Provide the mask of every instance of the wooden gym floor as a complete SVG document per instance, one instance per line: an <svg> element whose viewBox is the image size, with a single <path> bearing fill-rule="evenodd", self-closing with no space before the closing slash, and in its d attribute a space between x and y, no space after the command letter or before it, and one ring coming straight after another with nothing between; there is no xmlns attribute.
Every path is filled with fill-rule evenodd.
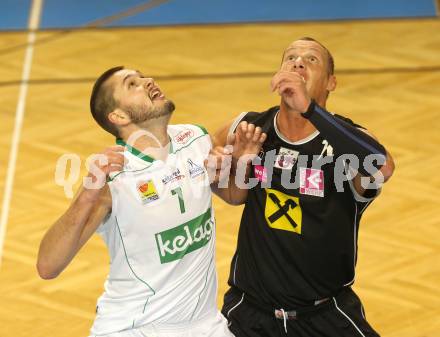
<svg viewBox="0 0 440 337"><path fill-rule="evenodd" d="M88 102L93 81L104 69L121 64L138 69L154 77L177 106L173 123L190 122L205 125L211 132L242 111L265 109L279 100L269 92L270 77L277 69L283 49L294 39L305 35L314 37L326 44L333 53L336 61L338 88L330 97L329 109L348 116L371 130L387 147L394 156L397 168L394 176L364 216L360 231L356 289L363 300L369 321L384 337L440 337L440 155L438 150L440 143L440 21L436 19L353 21L313 23L189 26L158 28L92 29L66 32L48 31L38 33L23 123L0 274L0 336L67 337L87 336L93 319L96 299L100 294L108 269L108 258L103 244L97 236L91 240L62 275L51 281L40 280L34 267L39 242L45 231L70 203L54 180L55 163L63 153L77 153L83 159L113 143L113 139L98 128L90 116ZM27 32L0 33L0 189L4 189L25 50ZM225 291L230 259L234 251L241 208L228 206L216 199L218 235L217 242L217 267L219 274L219 306Z"/></svg>

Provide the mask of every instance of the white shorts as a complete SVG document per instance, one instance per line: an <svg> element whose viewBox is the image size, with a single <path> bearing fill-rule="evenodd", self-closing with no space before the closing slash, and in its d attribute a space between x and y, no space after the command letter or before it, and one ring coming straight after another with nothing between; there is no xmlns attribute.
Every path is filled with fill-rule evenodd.
<svg viewBox="0 0 440 337"><path fill-rule="evenodd" d="M92 335L89 337L235 337L229 330L227 326L227 321L218 310L214 315L207 316L202 319L186 324L178 324L180 325L172 324L150 324L138 328L130 329L105 335Z"/></svg>

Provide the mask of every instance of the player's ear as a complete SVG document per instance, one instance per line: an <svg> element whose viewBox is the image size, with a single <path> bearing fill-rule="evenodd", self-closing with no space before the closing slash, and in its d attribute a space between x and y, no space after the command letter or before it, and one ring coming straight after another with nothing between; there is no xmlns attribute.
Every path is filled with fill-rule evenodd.
<svg viewBox="0 0 440 337"><path fill-rule="evenodd" d="M327 87L326 89L330 92L335 90L337 85L337 81L335 75L330 75L328 80Z"/></svg>
<svg viewBox="0 0 440 337"><path fill-rule="evenodd" d="M130 123L131 121L131 119L129 115L125 112L119 108L116 108L116 109L109 113L108 116L109 121L114 124L120 126L124 126Z"/></svg>

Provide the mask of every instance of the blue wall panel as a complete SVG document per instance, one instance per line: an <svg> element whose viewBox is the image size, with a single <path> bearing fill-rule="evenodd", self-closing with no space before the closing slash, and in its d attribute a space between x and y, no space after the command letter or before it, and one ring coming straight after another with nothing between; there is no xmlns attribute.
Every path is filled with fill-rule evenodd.
<svg viewBox="0 0 440 337"><path fill-rule="evenodd" d="M353 19L379 18L414 17L431 17L436 15L435 0L330 0L301 1L297 0L170 0L158 6L135 15L110 22L109 26L192 24L282 21L291 21ZM44 0L41 28L61 28L80 27L99 19L120 13L137 5L149 2L144 0ZM0 29L26 29L31 0L0 0Z"/></svg>
<svg viewBox="0 0 440 337"><path fill-rule="evenodd" d="M0 30L5 29L15 30L18 29L26 29L28 24L28 16L29 18L31 0L0 0Z"/></svg>
<svg viewBox="0 0 440 337"><path fill-rule="evenodd" d="M249 22L284 21L328 20L341 19L413 17L435 16L435 6L433 0L419 0L415 1L401 0L335 0L331 1L327 0L302 1L294 0L282 0L266 1L244 0L235 1L231 0L212 1L200 0L174 0L136 16L115 22L114 25L154 25L173 24L206 23Z"/></svg>
<svg viewBox="0 0 440 337"><path fill-rule="evenodd" d="M92 21L118 13L145 2L140 0L124 0L122 1L110 0L45 0L41 24L41 28L66 27L78 27L86 24Z"/></svg>

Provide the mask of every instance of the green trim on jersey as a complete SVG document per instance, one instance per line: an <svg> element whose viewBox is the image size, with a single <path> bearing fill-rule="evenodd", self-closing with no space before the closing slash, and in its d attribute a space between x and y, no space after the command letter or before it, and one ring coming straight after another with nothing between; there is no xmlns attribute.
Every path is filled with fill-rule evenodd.
<svg viewBox="0 0 440 337"><path fill-rule="evenodd" d="M116 216L115 218L116 224L121 241L124 252L125 257L128 265L133 274L139 281L143 283L153 292L153 297L156 293L156 292L147 282L142 279L136 274L131 266L130 262L129 262L125 246L121 231L119 225L117 218ZM142 313L144 313L147 305L151 296L150 295L147 299L145 305L144 303L144 308ZM133 327L134 325L134 319L133 321Z"/></svg>
<svg viewBox="0 0 440 337"><path fill-rule="evenodd" d="M198 306L200 301L201 296L206 287L209 274L209 271L213 262L213 257L212 257L208 266L205 278L205 282L203 287L200 293L199 293L197 302L190 319L191 322L193 318L193 317Z"/></svg>
<svg viewBox="0 0 440 337"><path fill-rule="evenodd" d="M204 127L200 125L195 124L193 125L201 129L204 134L208 135L208 132L205 127Z"/></svg>
<svg viewBox="0 0 440 337"><path fill-rule="evenodd" d="M190 145L196 140L200 138L209 135L207 134L203 134L197 137L192 140L191 141L191 142L186 145L179 148L175 150L174 154L175 154L179 151L189 146Z"/></svg>
<svg viewBox="0 0 440 337"><path fill-rule="evenodd" d="M128 144L123 140L119 138L116 139L116 144L126 147L128 151L137 157L150 163L157 160L142 152ZM169 153L173 153L173 144L171 139L169 136L169 145L170 143L169 149Z"/></svg>
<svg viewBox="0 0 440 337"><path fill-rule="evenodd" d="M131 153L137 157L141 159L150 163L154 162L155 159L143 153L137 149L126 143L122 139L118 138L116 140L116 144L126 147L127 151Z"/></svg>
<svg viewBox="0 0 440 337"><path fill-rule="evenodd" d="M128 171L128 170L121 171L116 174L116 175L111 178L109 177L107 178L107 182L111 182L118 176L123 173L127 173L138 172L148 169L152 164L151 164L146 167L141 169Z"/></svg>
<svg viewBox="0 0 440 337"><path fill-rule="evenodd" d="M127 151L139 158L150 163L155 162L153 161L157 160L144 153L132 146L128 144L123 140L121 138L117 138L116 140L116 144L119 145L126 147ZM170 143L169 151L170 155L172 153L176 153L182 149L188 147L191 143L199 138L203 137L201 136L209 135L207 131L203 126L199 125L194 125L194 126L199 128L202 132L203 134L191 140L191 142L184 146L175 150L175 152L174 151L173 143L171 137L169 138L170 140L169 144Z"/></svg>

